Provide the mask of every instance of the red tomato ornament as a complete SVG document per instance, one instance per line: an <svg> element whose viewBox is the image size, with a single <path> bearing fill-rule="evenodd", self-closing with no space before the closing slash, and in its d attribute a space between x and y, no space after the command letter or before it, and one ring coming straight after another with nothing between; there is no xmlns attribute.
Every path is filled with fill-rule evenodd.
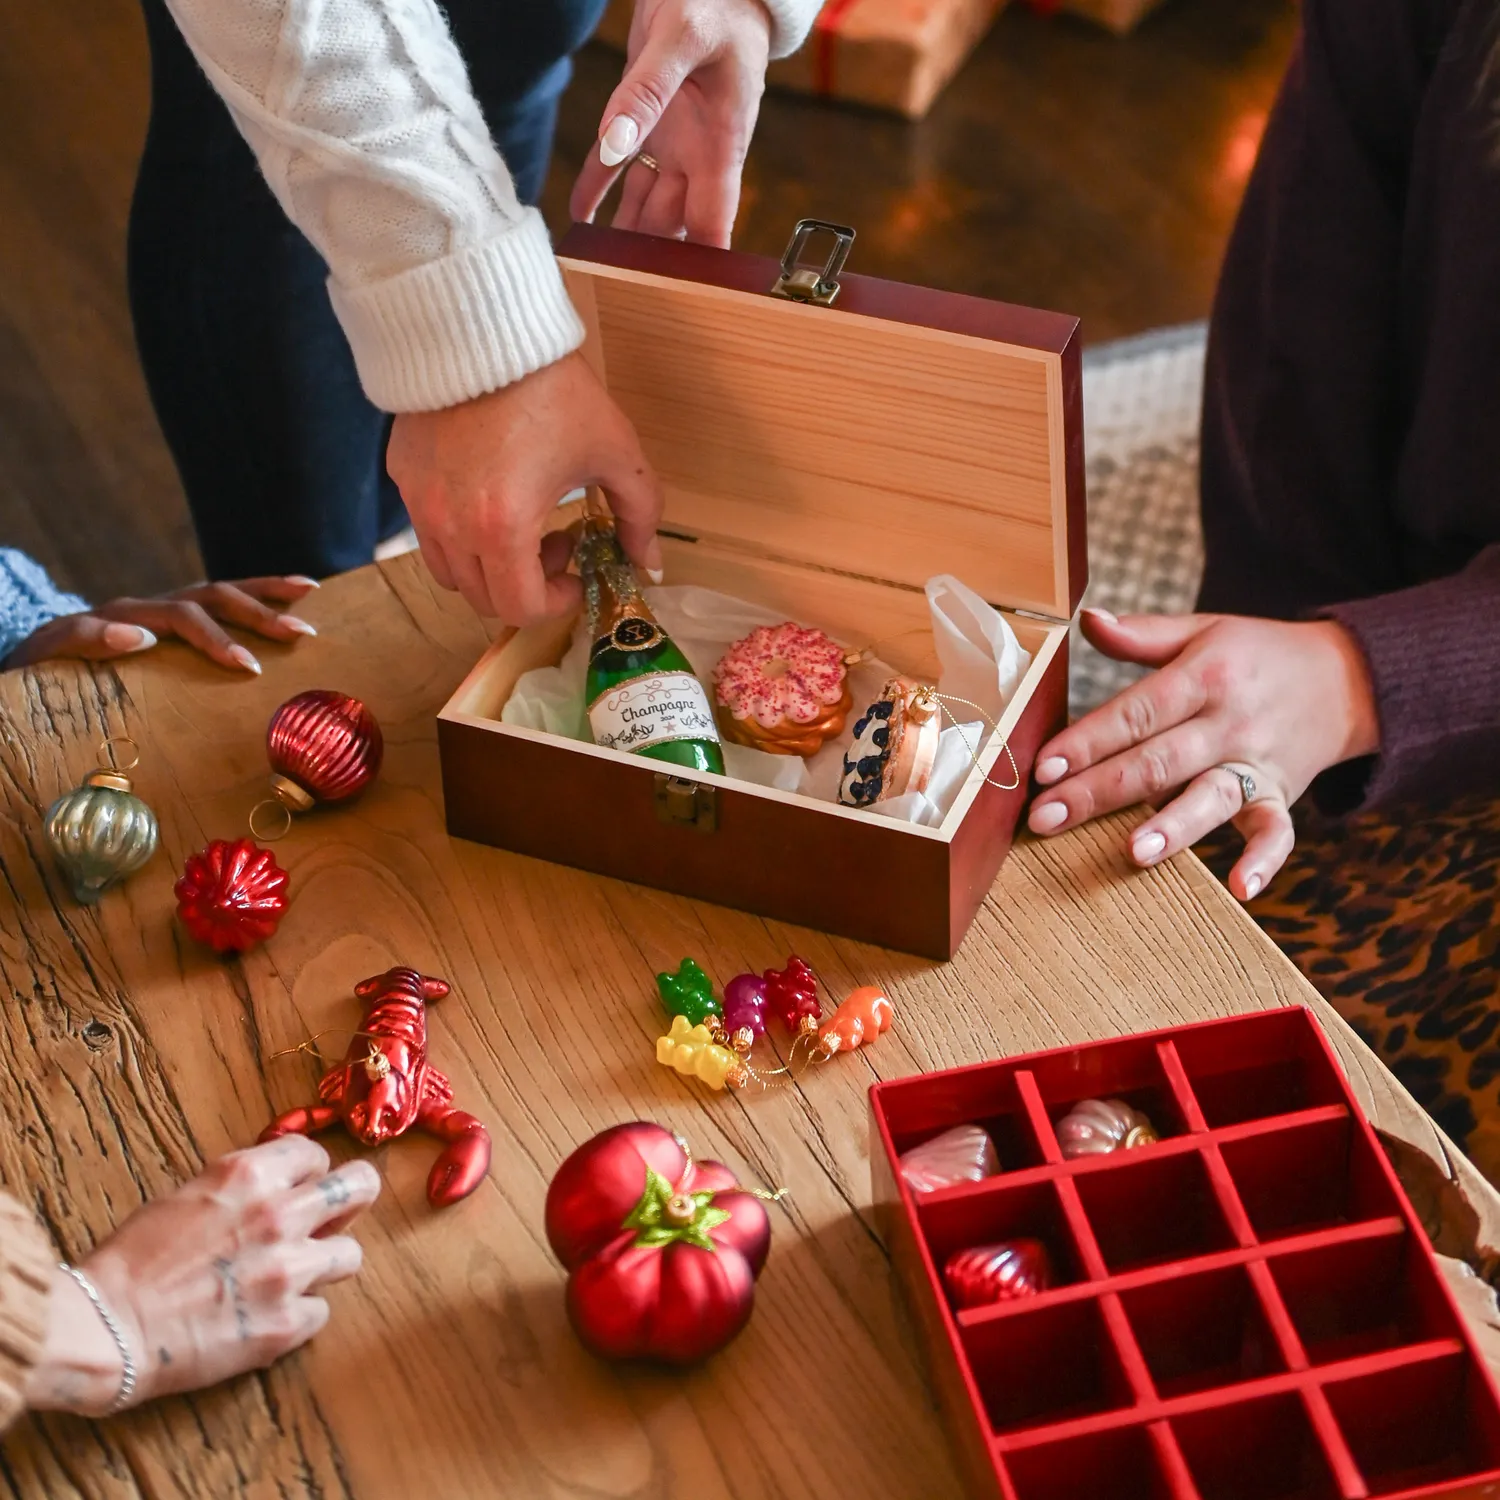
<svg viewBox="0 0 1500 1500"><path fill-rule="evenodd" d="M267 730L267 752L273 772L272 784L278 798L293 812L305 812L315 804L338 802L357 796L377 774L383 758L383 736L375 718L360 700L334 690L309 690L293 697L275 710Z"/></svg>
<svg viewBox="0 0 1500 1500"><path fill-rule="evenodd" d="M245 837L235 841L215 840L187 859L174 889L181 919L193 937L220 952L244 952L267 940L275 931L287 907L286 891L288 876L271 853Z"/></svg>
<svg viewBox="0 0 1500 1500"><path fill-rule="evenodd" d="M943 1279L954 1306L959 1310L980 1307L1037 1295L1051 1287L1054 1281L1052 1261L1045 1245L1035 1239L1020 1238L958 1251L949 1257L943 1268Z"/></svg>
<svg viewBox="0 0 1500 1500"><path fill-rule="evenodd" d="M569 1318L584 1346L605 1359L650 1359L681 1366L700 1361L728 1344L742 1330L752 1311L755 1283L769 1250L770 1222L762 1201L742 1188L722 1163L694 1161L678 1138L655 1123L633 1122L603 1131L573 1153L556 1172L547 1195L545 1221L549 1245L570 1274L566 1293Z"/></svg>

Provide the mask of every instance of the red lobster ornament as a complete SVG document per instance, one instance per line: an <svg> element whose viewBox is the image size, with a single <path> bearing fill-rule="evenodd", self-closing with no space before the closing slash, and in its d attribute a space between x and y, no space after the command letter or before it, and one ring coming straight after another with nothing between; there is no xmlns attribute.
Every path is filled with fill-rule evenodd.
<svg viewBox="0 0 1500 1500"><path fill-rule="evenodd" d="M319 1104L289 1111L277 1118L260 1136L261 1143L290 1133L313 1134L342 1122L351 1135L366 1145L379 1145L415 1127L448 1143L429 1175L426 1194L433 1207L451 1206L472 1192L488 1172L492 1148L487 1130L475 1117L453 1107L450 1081L428 1062L425 1005L450 993L449 983L405 967L395 967L356 985L355 995L370 1003L362 1029L354 1037L342 1063L330 1069L319 1082Z"/></svg>

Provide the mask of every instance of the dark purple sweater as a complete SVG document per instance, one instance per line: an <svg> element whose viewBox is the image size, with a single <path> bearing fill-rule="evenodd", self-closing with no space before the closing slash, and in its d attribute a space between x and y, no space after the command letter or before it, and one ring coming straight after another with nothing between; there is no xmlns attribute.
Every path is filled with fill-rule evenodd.
<svg viewBox="0 0 1500 1500"><path fill-rule="evenodd" d="M1500 4L1495 0L1303 0L1303 29L1230 245L1212 320L1204 413L1203 506L1207 559L1200 608L1286 618L1330 614L1354 632L1369 662L1378 701L1382 749L1375 761L1344 768L1345 800L1376 804L1500 788Z"/></svg>

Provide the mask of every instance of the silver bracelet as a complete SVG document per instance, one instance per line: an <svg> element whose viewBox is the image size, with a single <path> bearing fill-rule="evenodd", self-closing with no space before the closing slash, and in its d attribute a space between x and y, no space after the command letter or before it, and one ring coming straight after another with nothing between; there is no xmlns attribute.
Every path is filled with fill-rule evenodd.
<svg viewBox="0 0 1500 1500"><path fill-rule="evenodd" d="M80 1269L61 1261L58 1268L71 1277L86 1295L114 1340L122 1359L122 1369L119 1387L113 1400L101 1415L106 1417L116 1414L128 1404L134 1393L137 1376L135 1363L121 1327L104 1303L93 1283Z"/></svg>

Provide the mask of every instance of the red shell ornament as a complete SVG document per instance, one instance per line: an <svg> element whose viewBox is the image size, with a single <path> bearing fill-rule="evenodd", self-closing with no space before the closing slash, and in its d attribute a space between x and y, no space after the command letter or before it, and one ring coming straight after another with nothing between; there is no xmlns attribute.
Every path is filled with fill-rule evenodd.
<svg viewBox="0 0 1500 1500"><path fill-rule="evenodd" d="M603 1359L650 1359L676 1365L697 1363L730 1342L743 1328L753 1309L754 1285L769 1251L770 1221L763 1204L719 1162L694 1160L677 1137L651 1122L633 1122L602 1131L568 1157L553 1178L546 1200L545 1220L548 1242L569 1273L566 1296L569 1319L584 1345Z"/></svg>
<svg viewBox="0 0 1500 1500"><path fill-rule="evenodd" d="M958 1251L949 1257L943 1268L943 1278L951 1300L957 1309L975 1308L1037 1295L1053 1286L1054 1276L1051 1258L1044 1244L1034 1238L1017 1239Z"/></svg>
<svg viewBox="0 0 1500 1500"><path fill-rule="evenodd" d="M272 770L306 800L287 795L273 777L277 793L294 811L304 811L315 803L339 802L358 795L378 773L383 757L383 738L379 725L362 701L332 690L309 690L293 697L275 710L267 730L267 751Z"/></svg>
<svg viewBox="0 0 1500 1500"><path fill-rule="evenodd" d="M273 854L246 837L235 841L215 840L187 859L174 889L180 917L193 937L222 953L247 951L273 935L286 909L287 873L279 866Z"/></svg>

